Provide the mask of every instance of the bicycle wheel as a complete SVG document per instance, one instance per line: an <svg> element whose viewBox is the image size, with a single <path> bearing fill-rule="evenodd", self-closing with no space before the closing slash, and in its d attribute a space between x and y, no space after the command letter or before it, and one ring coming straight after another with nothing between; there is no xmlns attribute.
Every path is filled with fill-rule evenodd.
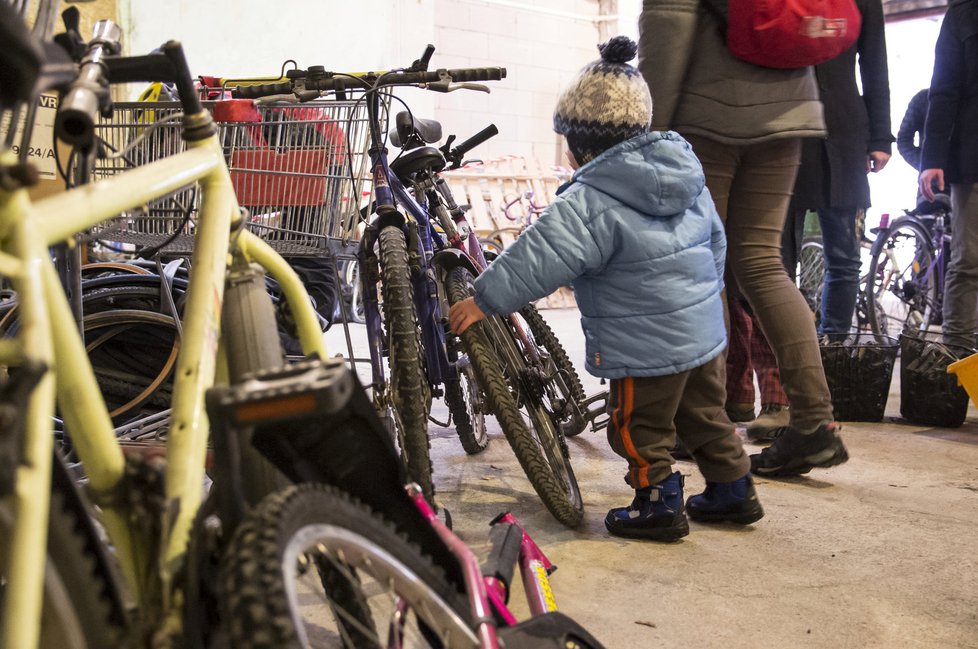
<svg viewBox="0 0 978 649"><path fill-rule="evenodd" d="M519 311L538 350L542 352L544 366L548 384L554 392L553 399L555 420L559 425L564 436L568 437L577 435L585 429L586 423L578 406L587 398L578 373L562 345L547 322L533 305L528 305Z"/></svg>
<svg viewBox="0 0 978 649"><path fill-rule="evenodd" d="M808 238L803 241L798 256L797 283L800 291L817 319L820 315L821 302L825 272L823 244L820 238Z"/></svg>
<svg viewBox="0 0 978 649"><path fill-rule="evenodd" d="M109 579L103 557L98 555L95 548L99 541L84 533L91 528L78 519L78 511L67 505L69 497L55 489L51 495L47 549L47 563L44 578L43 608L38 649L114 649L122 645L122 631L106 580ZM9 542L15 518L11 502L0 500L0 611L4 602L6 581L3 572L8 564ZM4 624L12 622L3 619Z"/></svg>
<svg viewBox="0 0 978 649"><path fill-rule="evenodd" d="M902 217L892 222L889 228L880 234L873 246L865 292L865 304L870 327L877 337L887 336L896 337L906 328L926 330L940 311L935 274L934 255L928 230L917 221L911 218Z"/></svg>
<svg viewBox="0 0 978 649"><path fill-rule="evenodd" d="M454 421L456 431L465 452L470 455L482 452L488 446L488 436L485 423L486 410L483 397L473 370L467 356L463 356L460 363L457 353L450 352L450 358L458 369L458 378L445 380L445 400Z"/></svg>
<svg viewBox="0 0 978 649"><path fill-rule="evenodd" d="M577 526L583 520L583 502L570 462L569 451L554 414L556 409L543 368L529 365L507 321L498 317L490 317L466 330L461 336L478 381L484 392L490 409L496 417L522 468L546 507L557 520L568 526ZM470 271L460 267L452 270L445 285L449 300L453 305L474 293Z"/></svg>
<svg viewBox="0 0 978 649"><path fill-rule="evenodd" d="M373 649L392 647L471 647L478 644L470 628L467 601L425 554L379 515L333 486L307 484L286 488L269 496L240 524L223 558L220 581L222 606L232 645L238 649L280 649L306 647ZM388 634L401 635L397 644Z"/></svg>
<svg viewBox="0 0 978 649"><path fill-rule="evenodd" d="M383 309L388 343L391 384L391 398L401 426L402 447L410 479L419 484L429 502L434 504L434 490L427 423L431 405L431 394L423 364L423 350L414 302L406 241L402 231L395 227L386 227L381 230L379 238Z"/></svg>

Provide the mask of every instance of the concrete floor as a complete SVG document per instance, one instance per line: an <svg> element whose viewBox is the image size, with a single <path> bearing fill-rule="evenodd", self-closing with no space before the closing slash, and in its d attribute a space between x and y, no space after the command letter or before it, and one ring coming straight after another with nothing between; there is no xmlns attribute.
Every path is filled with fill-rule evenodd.
<svg viewBox="0 0 978 649"><path fill-rule="evenodd" d="M691 535L672 545L611 538L602 525L607 509L629 503L632 494L623 481L624 462L611 452L603 435L588 431L570 440L573 464L585 501L586 521L573 531L556 522L540 504L494 420L489 420L491 443L482 455L466 456L451 429L430 427L437 496L452 514L456 532L479 552L484 552L488 521L502 510L512 511L559 569L551 578L558 607L581 623L610 649L646 647L749 648L978 648L978 414L972 406L965 426L954 430L920 427L900 421L897 375L882 423L847 423L842 433L852 459L845 465L786 480L757 479L757 490L767 516L751 527L691 525ZM582 366L583 340L574 308L543 312L577 365ZM701 491L704 483L693 463L676 464L685 477L687 494ZM333 354L342 351L341 332L328 332L327 341ZM602 390L598 380L581 372L588 393ZM437 402L432 415L444 421L448 414L443 404ZM362 327L350 329L359 342ZM514 608L521 609L521 595L516 594Z"/></svg>

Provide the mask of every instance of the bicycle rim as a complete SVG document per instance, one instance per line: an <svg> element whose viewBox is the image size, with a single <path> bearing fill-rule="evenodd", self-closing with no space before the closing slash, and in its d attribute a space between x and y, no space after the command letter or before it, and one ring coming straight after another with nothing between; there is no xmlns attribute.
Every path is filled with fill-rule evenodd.
<svg viewBox="0 0 978 649"><path fill-rule="evenodd" d="M524 330L528 332L542 359L546 379L545 390L549 405L549 411L565 437L574 436L583 431L587 424L580 409L580 404L585 401L586 395L578 373L558 338L544 318L532 304L519 311L524 324Z"/></svg>
<svg viewBox="0 0 978 649"><path fill-rule="evenodd" d="M393 647L471 647L477 644L469 625L466 600L445 578L428 556L396 532L384 518L335 488L309 484L286 488L270 496L241 523L227 551L221 573L225 617L233 646L243 649L307 647L373 649Z"/></svg>
<svg viewBox="0 0 978 649"><path fill-rule="evenodd" d="M938 304L933 252L927 230L917 222L906 219L898 219L879 237L873 247L866 288L866 308L870 327L877 337L897 337L904 329L927 330L940 308Z"/></svg>

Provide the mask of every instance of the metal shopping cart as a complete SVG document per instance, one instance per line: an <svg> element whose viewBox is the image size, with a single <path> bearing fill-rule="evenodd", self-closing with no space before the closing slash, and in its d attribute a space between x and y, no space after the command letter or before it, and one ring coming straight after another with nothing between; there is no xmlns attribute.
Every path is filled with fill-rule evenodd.
<svg viewBox="0 0 978 649"><path fill-rule="evenodd" d="M367 118L365 104L354 95L346 99L322 99L300 104L259 104L252 100L232 99L207 103L217 122L239 204L251 214L247 226L285 257L306 257L322 255L345 256L355 251L360 210L365 196L369 197ZM97 127L105 150L93 166L94 181L182 150L183 144L179 137L178 104L168 102L116 103L112 114ZM160 249L170 256L190 253L198 197L194 187L186 187L162 200L96 228L91 238Z"/></svg>

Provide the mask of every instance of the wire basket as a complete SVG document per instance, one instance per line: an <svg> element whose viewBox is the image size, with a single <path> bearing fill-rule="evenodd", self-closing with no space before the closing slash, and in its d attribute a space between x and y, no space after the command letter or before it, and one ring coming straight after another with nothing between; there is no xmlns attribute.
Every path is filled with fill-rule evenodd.
<svg viewBox="0 0 978 649"><path fill-rule="evenodd" d="M886 336L878 337L872 334L854 334L840 342L820 341L821 359L833 402L834 417L841 421L881 421L884 415L893 369L899 346L897 340Z"/></svg>
<svg viewBox="0 0 978 649"><path fill-rule="evenodd" d="M214 116L239 204L250 212L249 228L284 256L318 256L356 241L361 203L370 193L367 110L363 101L326 99L300 104L257 105L249 100L230 100L205 103ZM98 133L114 156L97 162L94 171L95 180L184 150L178 118L179 104L168 102L116 103L112 117L100 124ZM142 246L164 246L169 253L190 252L199 196L193 185L98 228L95 237Z"/></svg>
<svg viewBox="0 0 978 649"><path fill-rule="evenodd" d="M900 371L901 389L900 412L903 417L914 423L942 427L960 427L966 418L969 401L968 393L958 385L957 378L946 371L949 365L974 353L975 349L943 343L939 332L906 331L900 337L901 363Z"/></svg>

